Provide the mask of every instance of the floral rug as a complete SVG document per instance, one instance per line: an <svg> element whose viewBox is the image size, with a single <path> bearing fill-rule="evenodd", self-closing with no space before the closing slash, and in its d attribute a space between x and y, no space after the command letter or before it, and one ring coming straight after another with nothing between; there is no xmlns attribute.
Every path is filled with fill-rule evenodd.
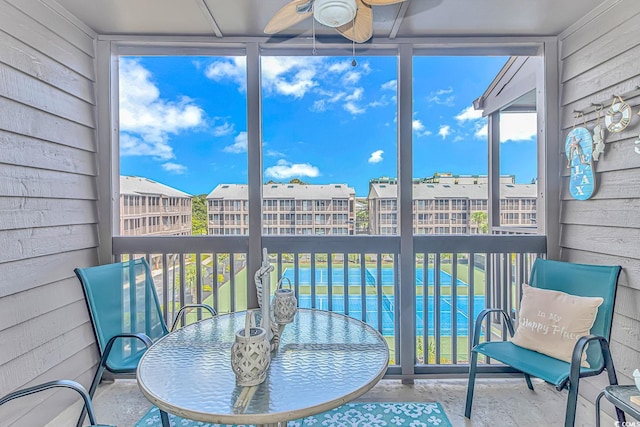
<svg viewBox="0 0 640 427"><path fill-rule="evenodd" d="M390 402L384 403L378 402L349 403L326 412L296 420L289 421L287 427L325 426L338 427L360 427L381 426L424 427L428 426L451 427L450 423L439 403L397 402ZM139 420L135 427L161 427L160 413L157 407L153 407ZM209 424L180 418L170 414L169 418L171 427L223 427L228 425Z"/></svg>

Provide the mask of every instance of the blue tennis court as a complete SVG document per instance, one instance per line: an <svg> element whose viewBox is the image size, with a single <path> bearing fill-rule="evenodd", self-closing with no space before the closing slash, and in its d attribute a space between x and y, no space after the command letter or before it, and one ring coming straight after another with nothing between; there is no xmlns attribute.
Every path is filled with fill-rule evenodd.
<svg viewBox="0 0 640 427"><path fill-rule="evenodd" d="M360 267L349 267L347 270L347 283L350 285L361 285L361 271ZM315 267L315 285L321 286L328 284L328 269L325 267ZM395 272L393 268L381 268L381 282L382 286L393 286ZM299 267L297 283L301 285L311 285L311 268L307 267ZM331 270L332 285L344 285L344 267L336 267ZM367 285L376 285L377 272L375 268L365 268L365 278ZM452 284L452 276L446 272L441 270L439 275L440 277L440 285L449 286ZM416 270L416 284L420 286L424 284L424 269L419 267ZM289 279L293 283L295 283L295 269L286 269L282 276ZM429 268L427 273L428 285L434 285L434 270ZM457 278L457 285L466 287L467 283Z"/></svg>
<svg viewBox="0 0 640 427"><path fill-rule="evenodd" d="M458 336L468 336L469 312L469 296L458 296L456 302L456 327ZM382 296L382 326L381 331L384 336L394 336L394 296ZM441 336L452 336L452 308L451 296L440 296L440 323L439 328ZM378 308L376 295L367 295L366 300L366 322L380 331L378 323ZM348 300L349 316L362 320L362 301L360 295L350 295ZM424 300L419 296L416 300L416 323L417 335L422 335L424 330ZM434 335L434 296L429 296L427 301L428 325L429 335ZM343 295L332 295L332 311L341 313L345 313L345 303ZM475 296L473 303L473 316L475 317L485 306L484 296ZM315 302L315 308L328 310L328 295L316 295ZM298 300L298 306L302 308L311 308L311 295L299 295Z"/></svg>

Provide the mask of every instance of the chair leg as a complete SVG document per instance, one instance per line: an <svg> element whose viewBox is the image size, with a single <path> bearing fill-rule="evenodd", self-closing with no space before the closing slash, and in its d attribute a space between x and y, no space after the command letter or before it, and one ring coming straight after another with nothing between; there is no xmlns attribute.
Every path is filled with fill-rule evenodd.
<svg viewBox="0 0 640 427"><path fill-rule="evenodd" d="M600 344L604 362L605 369L606 369L610 385L618 385L617 377L613 363L613 362L608 344L609 343L601 339ZM622 425L626 421L625 414L621 409L616 406L615 408L618 421Z"/></svg>
<svg viewBox="0 0 640 427"><path fill-rule="evenodd" d="M162 425L164 427L170 427L170 423L169 421L168 414L164 411L160 410L160 413Z"/></svg>
<svg viewBox="0 0 640 427"><path fill-rule="evenodd" d="M105 370L105 367L101 361L94 377L92 383L88 392L90 398L94 398L93 397L98 385L100 382ZM85 418L87 413L86 407L83 407L82 411L78 420L76 427L82 427Z"/></svg>
<svg viewBox="0 0 640 427"><path fill-rule="evenodd" d="M472 350L471 355L471 359L469 369L469 374L467 391L467 395L465 409L465 417L470 419L474 390L477 365L478 353Z"/></svg>
<svg viewBox="0 0 640 427"><path fill-rule="evenodd" d="M578 395L579 373L578 369L575 376L573 368L569 380L569 393L567 401L566 411L565 418L565 427L574 427L575 422L576 410Z"/></svg>
<svg viewBox="0 0 640 427"><path fill-rule="evenodd" d="M532 390L534 390L533 384L532 384L530 375L526 373L523 373L524 375L525 380L529 389Z"/></svg>

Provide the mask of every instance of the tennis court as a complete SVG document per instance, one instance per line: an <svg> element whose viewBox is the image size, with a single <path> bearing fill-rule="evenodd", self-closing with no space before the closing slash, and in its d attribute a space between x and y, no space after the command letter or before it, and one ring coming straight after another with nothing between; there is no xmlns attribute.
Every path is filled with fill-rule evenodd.
<svg viewBox="0 0 640 427"><path fill-rule="evenodd" d="M361 285L361 271L360 267L349 267L347 270L347 283L350 285ZM394 282L395 272L393 268L383 267L381 270L381 282L382 286L393 286ZM320 286L328 284L328 268L324 267L315 267L315 285ZM305 267L298 267L298 285L311 285L311 268ZM332 285L344 285L344 267L336 267L331 269ZM365 276L367 285L376 285L376 280L377 272L375 268L365 268ZM440 270L440 284L444 286L450 286L452 283L452 277L447 272ZM420 286L424 284L424 270L420 267L416 267L416 284ZM295 274L294 269L287 268L284 272L282 276L289 279L293 284L295 281ZM428 269L428 283L432 285L434 282L434 269ZM458 278L457 283L460 287L468 284Z"/></svg>
<svg viewBox="0 0 640 427"><path fill-rule="evenodd" d="M469 332L468 328L469 320L469 296L458 296L456 300L456 327L458 336L467 336ZM453 308L450 295L440 296L440 323L439 327L441 336L452 336L452 316ZM382 335L391 336L395 335L394 316L394 296L382 296ZM377 295L368 295L365 302L366 306L366 322L380 331L378 324L378 308ZM362 301L360 295L349 295L348 302L348 315L362 320ZM416 327L418 335L422 335L424 330L424 298L419 296L416 300ZM434 296L429 296L427 301L428 325L428 335L434 335ZM332 295L332 311L341 313L345 313L345 304L344 295ZM328 295L315 295L315 308L329 310ZM475 317L485 306L484 296L475 296L473 303L473 316ZM302 308L311 308L311 295L300 295L298 299L298 306Z"/></svg>

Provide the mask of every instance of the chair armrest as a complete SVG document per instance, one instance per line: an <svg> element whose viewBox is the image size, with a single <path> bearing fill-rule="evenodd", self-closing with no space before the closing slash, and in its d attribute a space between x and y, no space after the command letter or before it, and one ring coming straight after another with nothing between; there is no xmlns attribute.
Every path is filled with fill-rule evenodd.
<svg viewBox="0 0 640 427"><path fill-rule="evenodd" d="M601 372L605 368L612 366L612 360L607 339L605 337L596 335L590 335L586 336L583 336L579 338L574 347L571 360L571 376L579 374L581 365L582 356L585 351L588 344L593 341L598 341L602 352L603 360L603 369L598 372ZM615 376L615 371L613 373Z"/></svg>
<svg viewBox="0 0 640 427"><path fill-rule="evenodd" d="M85 388L80 384L74 381L68 380L57 380L15 391L1 398L0 399L0 405L1 405L15 399L56 387L68 388L74 390L79 393L84 402L84 406L86 409L90 421L92 425L96 424L94 412L91 400Z"/></svg>
<svg viewBox="0 0 640 427"><path fill-rule="evenodd" d="M509 313L502 309L496 308L483 309L478 315L474 327L474 334L473 339L472 348L478 345L482 326L482 322L487 315L493 312L500 312L507 326L510 336L513 337L514 333L514 328L510 318Z"/></svg>
<svg viewBox="0 0 640 427"><path fill-rule="evenodd" d="M103 352L102 359L102 363L106 366L107 359L110 352L115 342L119 339L128 338L132 338L137 339L143 342L148 349L153 343L147 335L143 333L123 333L112 336L108 341Z"/></svg>
<svg viewBox="0 0 640 427"><path fill-rule="evenodd" d="M170 331L174 331L179 321L185 317L186 311L193 308L197 308L206 310L210 312L212 317L217 315L216 311L210 306L206 304L187 304L180 308L177 314L171 327ZM183 324L184 326L184 321Z"/></svg>

